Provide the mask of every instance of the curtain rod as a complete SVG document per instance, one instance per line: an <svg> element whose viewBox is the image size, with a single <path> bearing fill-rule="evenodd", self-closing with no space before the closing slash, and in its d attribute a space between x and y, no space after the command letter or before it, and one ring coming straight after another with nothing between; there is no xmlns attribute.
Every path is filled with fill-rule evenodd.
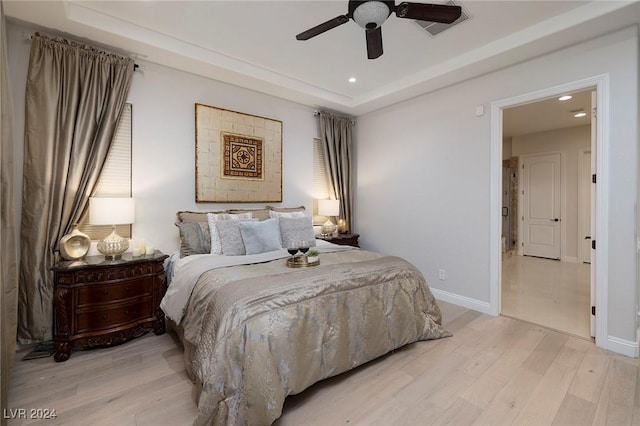
<svg viewBox="0 0 640 426"><path fill-rule="evenodd" d="M314 114L312 115L316 116L319 116L321 112L317 110L314 110ZM354 125L356 124L356 121L353 119L351 119L351 124ZM350 118L348 117L343 117L346 118Z"/></svg>
<svg viewBox="0 0 640 426"><path fill-rule="evenodd" d="M34 36L32 33L26 32L22 32L22 35L25 40L32 40ZM134 63L133 68L134 72L138 70L144 71L143 70L145 69L143 67L136 63Z"/></svg>

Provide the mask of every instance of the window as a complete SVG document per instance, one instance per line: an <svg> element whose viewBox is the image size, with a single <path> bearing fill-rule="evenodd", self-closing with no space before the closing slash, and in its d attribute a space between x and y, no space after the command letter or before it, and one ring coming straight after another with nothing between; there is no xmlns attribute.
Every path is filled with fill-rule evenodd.
<svg viewBox="0 0 640 426"><path fill-rule="evenodd" d="M316 199L328 199L330 195L330 189L328 173L326 166L325 156L321 140L317 138L314 138L313 153L313 197Z"/></svg>
<svg viewBox="0 0 640 426"><path fill-rule="evenodd" d="M100 197L131 197L132 191L132 105L127 103L124 108L109 152L93 196ZM89 209L80 222L79 228L93 240L101 240L110 234L112 226L105 225L89 225ZM117 234L125 238L131 238L131 225L117 225Z"/></svg>

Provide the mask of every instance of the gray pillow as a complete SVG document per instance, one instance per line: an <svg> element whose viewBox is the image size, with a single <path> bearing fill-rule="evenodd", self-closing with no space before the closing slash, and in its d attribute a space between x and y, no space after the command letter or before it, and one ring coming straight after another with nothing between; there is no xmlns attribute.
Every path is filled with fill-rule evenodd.
<svg viewBox="0 0 640 426"><path fill-rule="evenodd" d="M217 223L222 220L245 220L252 219L252 213L247 213L236 214L222 213L209 213L206 215L210 232L210 240L211 254L219 255L223 254L218 230Z"/></svg>
<svg viewBox="0 0 640 426"><path fill-rule="evenodd" d="M280 233L277 219L273 218L268 220L253 222L255 221L246 221L240 222L239 226L245 250L247 255L252 254L257 254L265 252L277 250L282 248L280 240Z"/></svg>
<svg viewBox="0 0 640 426"><path fill-rule="evenodd" d="M208 254L211 250L210 233L208 223L204 222L176 222L175 224L179 229L180 239L181 243L180 248L180 258L197 254Z"/></svg>
<svg viewBox="0 0 640 426"><path fill-rule="evenodd" d="M221 245L222 255L232 256L239 255L245 255L245 249L240 230L240 224L244 221L238 220L221 220L216 223Z"/></svg>
<svg viewBox="0 0 640 426"><path fill-rule="evenodd" d="M281 238L283 247L287 247L290 242L298 242L304 240L309 242L311 248L316 245L314 231L311 216L299 217L284 217L282 216L278 218L279 221Z"/></svg>

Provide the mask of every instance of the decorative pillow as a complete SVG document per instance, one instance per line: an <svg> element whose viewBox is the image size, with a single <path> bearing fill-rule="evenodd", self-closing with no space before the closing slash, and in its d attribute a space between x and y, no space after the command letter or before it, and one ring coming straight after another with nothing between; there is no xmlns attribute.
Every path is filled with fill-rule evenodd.
<svg viewBox="0 0 640 426"><path fill-rule="evenodd" d="M256 254L281 249L280 233L277 218L260 221L240 221L239 226L246 254Z"/></svg>
<svg viewBox="0 0 640 426"><path fill-rule="evenodd" d="M244 221L238 220L221 220L216 223L217 230L219 234L222 252L223 255L228 256L245 255L246 253L244 244L240 230L240 224Z"/></svg>
<svg viewBox="0 0 640 426"><path fill-rule="evenodd" d="M285 212L281 212L270 210L269 214L271 218L275 218L277 219L281 217L289 217L287 218L296 217L304 217L306 216L305 212L301 211Z"/></svg>
<svg viewBox="0 0 640 426"><path fill-rule="evenodd" d="M197 254L208 254L211 250L211 246L209 226L206 222L176 222L175 224L179 229L181 245L180 248L180 258Z"/></svg>
<svg viewBox="0 0 640 426"><path fill-rule="evenodd" d="M265 208L261 209L232 209L228 210L228 213L235 214L251 213L251 218L261 220L265 220L270 218L269 213L269 209Z"/></svg>
<svg viewBox="0 0 640 426"><path fill-rule="evenodd" d="M252 219L252 213L233 214L223 213L214 214L210 212L207 216L210 233L210 253L219 255L223 254L219 232L217 225L218 221L233 220L247 220Z"/></svg>
<svg viewBox="0 0 640 426"><path fill-rule="evenodd" d="M312 216L306 216L302 217L280 217L279 219L280 231L283 247L287 247L290 242L298 242L304 240L310 242L310 247L314 247L316 244L314 231L312 223Z"/></svg>
<svg viewBox="0 0 640 426"><path fill-rule="evenodd" d="M226 211L204 211L200 212L192 211L177 211L177 217L179 222L202 222L206 223L208 214L218 214L229 213Z"/></svg>
<svg viewBox="0 0 640 426"><path fill-rule="evenodd" d="M304 206L294 207L277 207L267 206L266 208L272 211L279 212L302 212L306 211Z"/></svg>

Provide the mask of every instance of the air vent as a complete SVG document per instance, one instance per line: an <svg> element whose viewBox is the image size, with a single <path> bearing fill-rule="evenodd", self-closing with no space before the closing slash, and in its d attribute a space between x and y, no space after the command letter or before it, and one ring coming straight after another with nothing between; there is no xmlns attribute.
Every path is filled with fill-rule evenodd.
<svg viewBox="0 0 640 426"><path fill-rule="evenodd" d="M421 21L417 20L414 22L426 31L433 36L435 36L446 30L463 22L469 19L469 16L463 8L461 15L457 20L450 24L439 23L426 21ZM444 4L456 6L457 4L453 1L449 1Z"/></svg>

